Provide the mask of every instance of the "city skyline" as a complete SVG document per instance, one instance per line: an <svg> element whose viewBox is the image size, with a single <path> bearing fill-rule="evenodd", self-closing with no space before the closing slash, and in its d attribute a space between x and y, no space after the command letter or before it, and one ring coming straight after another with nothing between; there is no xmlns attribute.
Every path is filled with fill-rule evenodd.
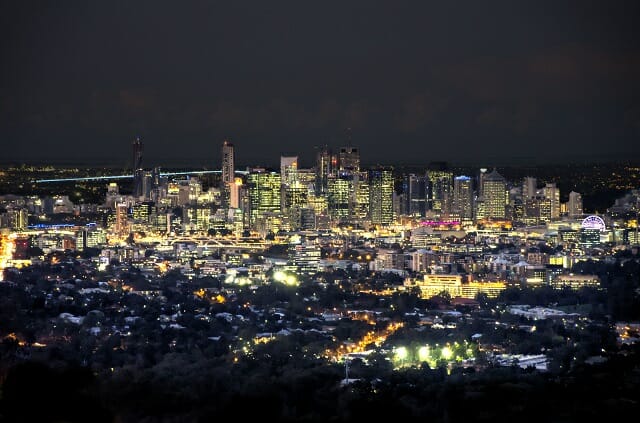
<svg viewBox="0 0 640 423"><path fill-rule="evenodd" d="M132 169L131 152L124 149L131 149L131 140L139 140L145 144L144 159L141 164L143 169L163 168L168 169L184 169L221 170L222 156L219 150L223 142L227 141L236 145L236 169L258 168L263 167L274 170L279 170L281 157L294 156L299 157L299 167L309 169L317 167L317 154L324 148L336 154L343 148L354 148L359 150L361 163L363 169L379 166L388 166L411 169L426 168L433 163L441 163L451 167L472 168L521 167L525 168L561 165L601 165L626 163L637 164L640 160L640 156L622 153L590 152L576 153L571 155L542 158L536 156L514 155L507 157L480 157L468 158L454 157L447 160L441 156L426 156L420 159L410 155L394 160L383 157L375 157L355 144L325 144L311 147L310 151L303 152L290 150L284 151L277 150L267 151L259 157L251 156L252 150L242 150L243 146L231 137L224 137L216 144L217 150L212 148L206 156L201 154L195 156L178 154L166 156L152 149L154 145L138 135L129 139L123 149L116 152L119 156L82 157L70 155L59 157L51 156L39 158L35 157L13 158L8 155L0 158L0 166L52 166L85 168L100 167L118 169Z"/></svg>
<svg viewBox="0 0 640 423"><path fill-rule="evenodd" d="M437 422L576 421L622 420L640 412L640 29L640 1L515 2L502 0L445 2L345 2L112 0L108 2L22 0L0 4L0 421L76 422L245 421L328 422L377 421L384 418Z"/></svg>
<svg viewBox="0 0 640 423"><path fill-rule="evenodd" d="M360 148L363 164L417 163L435 161L495 164L627 159L638 155L640 123L639 46L632 17L637 15L637 4L622 2L611 8L599 2L545 6L470 2L461 7L430 4L379 6L355 1L337 8L262 4L230 5L197 2L178 6L168 2L112 3L108 5L78 3L64 7L48 7L38 2L2 5L2 53L7 65L0 72L0 137L4 162L44 161L125 166L131 138L141 136L147 147L147 164L210 166L220 160L220 142L227 137L238 146L237 163L275 166L280 155L298 154L304 167L313 162L314 148L326 144L335 148L352 145Z"/></svg>

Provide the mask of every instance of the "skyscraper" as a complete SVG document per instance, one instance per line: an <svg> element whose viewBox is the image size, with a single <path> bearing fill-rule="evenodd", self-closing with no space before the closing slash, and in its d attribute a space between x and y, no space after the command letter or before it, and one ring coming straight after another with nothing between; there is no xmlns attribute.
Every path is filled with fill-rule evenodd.
<svg viewBox="0 0 640 423"><path fill-rule="evenodd" d="M522 192L523 201L524 200L530 199L536 196L537 192L537 179L533 177L525 177L523 181Z"/></svg>
<svg viewBox="0 0 640 423"><path fill-rule="evenodd" d="M296 228L300 225L301 219L301 209L307 204L307 199L308 189L306 185L302 183L298 170L298 156L281 156L281 166L280 170L281 182L281 210L288 218L292 228Z"/></svg>
<svg viewBox="0 0 640 423"><path fill-rule="evenodd" d="M503 176L498 173L496 169L483 177L483 185L482 189L484 202L484 217L489 218L504 219L506 215L506 206L508 195L506 187L506 182Z"/></svg>
<svg viewBox="0 0 640 423"><path fill-rule="evenodd" d="M235 181L234 147L232 143L229 140L225 139L223 143L222 152L222 172L221 185L220 187L222 196L222 203L223 207L229 207L230 192Z"/></svg>
<svg viewBox="0 0 640 423"><path fill-rule="evenodd" d="M143 174L144 172L142 167L143 149L143 144L140 139L140 137L136 137L134 140L132 145L133 151L132 167L133 173L133 188L132 192L133 196L138 197L143 195Z"/></svg>
<svg viewBox="0 0 640 423"><path fill-rule="evenodd" d="M117 234L121 236L125 235L129 232L128 217L128 209L127 204L123 203L118 203L116 206L116 218L114 230Z"/></svg>
<svg viewBox="0 0 640 423"><path fill-rule="evenodd" d="M477 196L482 196L482 193L483 179L486 174L487 170L487 168L480 168L479 170L477 182Z"/></svg>
<svg viewBox="0 0 640 423"><path fill-rule="evenodd" d="M319 149L316 159L315 176L315 192L317 196L327 192L328 182L329 176L333 174L337 161L331 152L331 150L325 145Z"/></svg>
<svg viewBox="0 0 640 423"><path fill-rule="evenodd" d="M350 208L351 218L357 220L367 219L369 215L370 197L370 187L367 179L368 175L367 172L357 172L352 175L350 182L353 190L350 202L351 204Z"/></svg>
<svg viewBox="0 0 640 423"><path fill-rule="evenodd" d="M350 211L350 190L351 184L349 179L345 177L333 177L328 179L327 196L328 209L329 214L332 219L344 221L348 219Z"/></svg>
<svg viewBox="0 0 640 423"><path fill-rule="evenodd" d="M448 212L450 207L452 188L452 183L453 173L449 171L446 163L442 162L431 162L428 167L427 173L430 185L429 196L427 203L427 208L435 212L440 213Z"/></svg>
<svg viewBox="0 0 640 423"><path fill-rule="evenodd" d="M371 222L377 225L384 225L393 223L394 216L393 207L394 182L392 169L383 167L369 170L369 182L370 190L369 194L370 200L369 207Z"/></svg>
<svg viewBox="0 0 640 423"><path fill-rule="evenodd" d="M472 179L467 176L456 176L454 180L453 197L452 201L451 214L463 221L471 221L473 218L473 198Z"/></svg>
<svg viewBox="0 0 640 423"><path fill-rule="evenodd" d="M577 218L582 217L583 213L583 203L581 194L573 191L571 191L569 195L568 206L568 216L571 218Z"/></svg>
<svg viewBox="0 0 640 423"><path fill-rule="evenodd" d="M281 211L281 179L280 174L273 172L268 172L263 169L254 169L249 174L247 179L249 192L250 225L254 225L257 220L268 214L279 214Z"/></svg>
<svg viewBox="0 0 640 423"><path fill-rule="evenodd" d="M338 159L339 165L339 171L342 173L349 173L358 172L360 168L360 161L359 150L355 147L347 146L340 148Z"/></svg>
<svg viewBox="0 0 640 423"><path fill-rule="evenodd" d="M403 183L404 198L403 213L407 215L424 217L426 212L427 195L428 185L428 178L424 175L409 174L405 176Z"/></svg>
<svg viewBox="0 0 640 423"><path fill-rule="evenodd" d="M281 180L283 185L291 185L297 180L298 162L298 156L281 156L280 161L280 170Z"/></svg>
<svg viewBox="0 0 640 423"><path fill-rule="evenodd" d="M551 207L550 211L551 215L550 214L551 219L558 219L560 215L560 191L557 187L555 183L547 183L543 189L544 197L550 200L550 207Z"/></svg>

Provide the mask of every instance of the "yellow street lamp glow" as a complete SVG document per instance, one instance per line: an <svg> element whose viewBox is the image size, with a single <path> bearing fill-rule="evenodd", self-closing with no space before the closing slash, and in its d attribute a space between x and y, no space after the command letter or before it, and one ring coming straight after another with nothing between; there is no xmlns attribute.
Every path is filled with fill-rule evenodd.
<svg viewBox="0 0 640 423"><path fill-rule="evenodd" d="M429 348L428 346L423 346L419 348L418 352L419 360L422 361L427 361L430 355Z"/></svg>
<svg viewBox="0 0 640 423"><path fill-rule="evenodd" d="M274 280L279 281L277 282L282 282L285 280L286 276L286 275L284 272L280 271L276 271L273 275Z"/></svg>
<svg viewBox="0 0 640 423"><path fill-rule="evenodd" d="M447 346L446 346L442 348L441 353L442 358L446 359L444 360L449 360L452 356L453 355L453 351Z"/></svg>

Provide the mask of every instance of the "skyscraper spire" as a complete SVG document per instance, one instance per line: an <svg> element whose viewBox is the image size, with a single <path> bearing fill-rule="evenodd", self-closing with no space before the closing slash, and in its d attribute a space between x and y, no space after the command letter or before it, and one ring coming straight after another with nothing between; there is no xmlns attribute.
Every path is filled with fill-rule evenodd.
<svg viewBox="0 0 640 423"><path fill-rule="evenodd" d="M230 185L234 183L235 170L234 157L234 145L227 139L225 139L222 148L222 174L221 183L222 203L223 207L229 207L230 191Z"/></svg>
<svg viewBox="0 0 640 423"><path fill-rule="evenodd" d="M138 135L134 140L132 145L133 151L132 169L133 173L133 187L132 194L137 197L142 196L143 174L142 162L143 154L143 143Z"/></svg>

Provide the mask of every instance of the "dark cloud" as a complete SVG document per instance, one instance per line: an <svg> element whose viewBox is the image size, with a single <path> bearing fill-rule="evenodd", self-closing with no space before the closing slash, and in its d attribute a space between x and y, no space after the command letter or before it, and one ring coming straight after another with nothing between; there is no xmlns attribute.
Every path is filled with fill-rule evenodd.
<svg viewBox="0 0 640 423"><path fill-rule="evenodd" d="M265 2L261 1L229 2L116 1L112 2L6 2L0 5L0 134L5 160L112 158L117 165L128 160L131 138L140 134L146 141L145 161L178 160L215 166L223 138L235 139L238 159L250 165L255 161L275 163L281 151L297 152L310 166L315 146L325 144L337 146L348 143L344 128L350 128L351 143L359 145L365 162L464 160L527 155L547 161L606 143L610 153L638 155L638 111L640 107L640 40L635 19L640 8L636 2L455 2Z"/></svg>
<svg viewBox="0 0 640 423"><path fill-rule="evenodd" d="M405 133L413 133L423 128L431 123L438 118L437 114L446 110L447 104L447 100L424 94L417 94L406 99L403 103L398 117L396 121L397 127Z"/></svg>

